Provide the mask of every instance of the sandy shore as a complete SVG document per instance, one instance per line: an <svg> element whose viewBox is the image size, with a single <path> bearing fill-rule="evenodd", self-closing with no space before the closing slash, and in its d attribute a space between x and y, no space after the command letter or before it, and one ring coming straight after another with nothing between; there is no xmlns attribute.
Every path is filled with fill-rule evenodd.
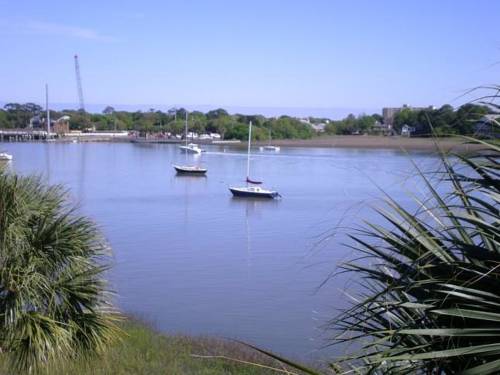
<svg viewBox="0 0 500 375"><path fill-rule="evenodd" d="M436 151L436 140L432 138L411 138L395 136L390 137L380 136L361 136L323 136L305 140L273 140L271 144L283 147L327 147L350 148L357 148L407 150ZM481 145L464 144L464 140L460 138L439 138L437 141L440 148L446 151L452 150L459 152L465 152L480 149ZM268 142L255 142L255 146L266 145Z"/></svg>

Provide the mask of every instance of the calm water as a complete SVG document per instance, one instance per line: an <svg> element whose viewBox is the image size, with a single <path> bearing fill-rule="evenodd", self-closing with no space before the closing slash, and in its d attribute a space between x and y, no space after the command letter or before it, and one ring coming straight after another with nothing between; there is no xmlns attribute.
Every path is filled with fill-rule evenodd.
<svg viewBox="0 0 500 375"><path fill-rule="evenodd" d="M290 148L275 154L255 152L252 163L252 177L265 181L265 186L276 188L284 198L279 201L246 200L232 198L227 186L243 184L247 156L242 148L212 147L200 158L189 156L190 161L200 162L209 168L207 178L176 176L171 164L186 159L175 145L3 143L1 147L15 156L9 168L22 174L41 173L50 183L64 183L83 212L97 221L114 250L114 267L111 275L113 287L118 293L117 302L122 310L148 320L164 331L174 333L209 334L242 339L285 354L302 357L322 356L315 350L326 343L319 327L342 305L341 290L352 287L352 282L339 278L316 290L340 262L350 258L351 252L340 245L346 239L341 233L331 238L334 227L358 224L363 219L375 217L367 206L381 196L377 184L398 199L409 202L403 190L412 169L408 156L394 151L383 150L322 149ZM432 163L434 159L424 154L416 154L411 157L421 164Z"/></svg>

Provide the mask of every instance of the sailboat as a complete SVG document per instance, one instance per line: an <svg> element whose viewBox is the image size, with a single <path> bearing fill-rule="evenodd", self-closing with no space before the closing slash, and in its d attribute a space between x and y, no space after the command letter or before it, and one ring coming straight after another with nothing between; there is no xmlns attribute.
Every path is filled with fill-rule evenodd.
<svg viewBox="0 0 500 375"><path fill-rule="evenodd" d="M269 138L268 145L264 146L259 147L260 151L274 151L276 152L280 151L280 147L278 146L271 145L271 130L269 127Z"/></svg>
<svg viewBox="0 0 500 375"><path fill-rule="evenodd" d="M193 165L187 165L187 154L189 152L198 154L202 152L197 145L187 143L188 125L188 115L186 111L185 126L185 132L186 146L181 146L181 150L183 150L186 154L186 165L172 165L178 174L201 175L206 175L207 169L199 166ZM196 146L200 151L192 151L195 150L192 146Z"/></svg>
<svg viewBox="0 0 500 375"><path fill-rule="evenodd" d="M194 143L189 143L188 145L188 136L187 117L188 115L186 110L185 130L185 145L183 145L179 147L182 152L188 153L199 154L204 151L198 145Z"/></svg>
<svg viewBox="0 0 500 375"><path fill-rule="evenodd" d="M249 134L247 156L247 173L246 180L247 184L243 187L228 187L234 197L247 197L268 198L272 199L280 197L280 195L277 191L271 190L266 189L259 186L251 186L254 185L259 185L263 183L261 181L257 181L250 179L250 162L251 140L251 136L252 124L250 121L249 126Z"/></svg>

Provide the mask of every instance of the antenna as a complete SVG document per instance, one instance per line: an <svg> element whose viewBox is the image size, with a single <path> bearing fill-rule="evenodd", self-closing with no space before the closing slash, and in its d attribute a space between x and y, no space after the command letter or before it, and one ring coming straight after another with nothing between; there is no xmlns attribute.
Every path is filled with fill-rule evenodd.
<svg viewBox="0 0 500 375"><path fill-rule="evenodd" d="M78 94L79 100L79 110L85 112L84 100L82 86L79 63L78 56L77 54L74 55L75 67L75 73L76 77Z"/></svg>

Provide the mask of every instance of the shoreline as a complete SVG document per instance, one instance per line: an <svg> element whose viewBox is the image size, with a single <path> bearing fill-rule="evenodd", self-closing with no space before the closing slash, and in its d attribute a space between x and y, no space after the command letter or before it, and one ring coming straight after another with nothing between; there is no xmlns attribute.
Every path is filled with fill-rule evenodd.
<svg viewBox="0 0 500 375"><path fill-rule="evenodd" d="M412 138L397 136L342 135L335 136L319 136L308 139L275 139L271 141L272 145L285 148L290 147L319 148L340 148L381 150L418 151L422 151L433 152L438 151L437 144L442 151L467 152L477 151L485 147L480 144L466 144L464 139L459 137L427 138ZM76 138L68 136L52 141L55 143L70 143L76 140L79 143L97 142L98 143L126 143L149 144L180 144L180 140L156 140L152 139L148 140L138 140L137 138L123 137L80 137ZM239 147L246 147L247 143L234 140L211 142L195 141L194 142L201 145L227 145ZM258 147L268 145L269 141L253 141L252 146ZM8 140L0 143L10 143Z"/></svg>
<svg viewBox="0 0 500 375"><path fill-rule="evenodd" d="M341 148L364 149L386 149L408 151L437 151L437 145L444 151L448 151L465 152L478 150L485 147L479 144L464 144L465 140L459 137L435 138L412 138L396 136L367 136L361 135L357 136L351 135L339 136L321 136L308 139L297 139L279 140L281 139L272 140L272 145L283 147L302 147ZM256 146L263 146L269 143L260 141L253 144Z"/></svg>

